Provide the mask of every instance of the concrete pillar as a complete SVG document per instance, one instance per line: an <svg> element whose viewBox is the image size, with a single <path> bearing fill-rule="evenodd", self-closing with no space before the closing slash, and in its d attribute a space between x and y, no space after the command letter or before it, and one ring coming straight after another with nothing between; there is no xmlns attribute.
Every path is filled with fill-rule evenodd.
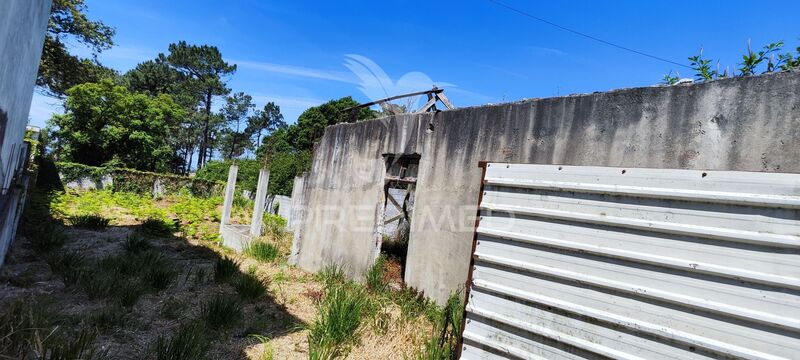
<svg viewBox="0 0 800 360"><path fill-rule="evenodd" d="M250 233L251 237L257 237L261 235L263 219L263 214L264 212L270 173L268 169L262 168L260 170L253 211L250 229Z"/></svg>
<svg viewBox="0 0 800 360"><path fill-rule="evenodd" d="M234 199L236 182L238 170L238 166L232 164L229 169L228 179L226 185L223 206L220 227L220 232L222 232L222 228L229 223L230 219L231 212L233 200Z"/></svg>
<svg viewBox="0 0 800 360"><path fill-rule="evenodd" d="M309 173L306 172L299 176L295 177L292 192L292 213L291 217L293 230L293 236L291 250L288 262L291 265L297 265L297 257L299 253L302 236L301 232L305 214L305 207L306 203L305 194L305 182Z"/></svg>

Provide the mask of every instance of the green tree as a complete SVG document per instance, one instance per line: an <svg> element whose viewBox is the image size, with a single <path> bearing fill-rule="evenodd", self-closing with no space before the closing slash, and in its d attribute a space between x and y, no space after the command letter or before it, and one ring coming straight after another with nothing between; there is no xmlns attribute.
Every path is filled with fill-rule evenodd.
<svg viewBox="0 0 800 360"><path fill-rule="evenodd" d="M294 177L309 169L314 142L318 140L324 132L325 127L344 122L352 122L374 118L377 113L369 108L358 109L354 117L351 112L343 110L359 105L352 97L344 97L307 109L298 118L297 123L284 127L277 128L264 138L257 151L258 158L265 163L271 172L270 193L275 194L290 195L292 188Z"/></svg>
<svg viewBox="0 0 800 360"><path fill-rule="evenodd" d="M224 61L220 52L216 47L207 45L188 45L184 40L169 45L169 54L165 59L171 66L190 79L191 86L199 96L201 112L204 116L196 117L199 121L200 135L198 150L197 169L201 168L206 161L211 158L213 150L214 134L215 125L219 124L218 120L212 112L212 104L216 96L226 95L231 91L226 86L227 80L236 70L236 65L231 65Z"/></svg>
<svg viewBox="0 0 800 360"><path fill-rule="evenodd" d="M256 110L253 116L248 117L248 133L252 134L256 136L255 143L256 147L261 146L262 133L266 132L268 134L278 129L284 128L287 126L283 116L280 111L280 107L273 102L269 102L264 106L263 110Z"/></svg>
<svg viewBox="0 0 800 360"><path fill-rule="evenodd" d="M255 106L252 102L252 97L242 92L238 92L226 98L226 105L220 110L226 126L221 133L221 145L220 150L225 158L230 159L238 157L248 149L252 148L252 144L249 140L250 136L244 123L250 113Z"/></svg>
<svg viewBox="0 0 800 360"><path fill-rule="evenodd" d="M106 79L98 83L87 83L75 86L67 91L67 98L65 103L66 113L53 116L49 122L56 145L56 154L60 159L95 166L110 164L147 171L168 171L174 161L173 153L167 140L173 127L183 121L186 112L166 94L160 94L154 97L141 93L135 93Z"/></svg>
<svg viewBox="0 0 800 360"><path fill-rule="evenodd" d="M297 150L312 150L314 142L322 136L326 127L340 123L353 122L362 120L375 118L377 113L369 108L362 108L358 110L354 117L351 112L344 110L359 105L352 97L348 96L336 100L332 100L318 106L309 108L299 116L296 124L288 128L288 135L293 147Z"/></svg>
<svg viewBox="0 0 800 360"><path fill-rule="evenodd" d="M36 84L45 92L53 96L63 97L67 89L81 83L97 81L103 78L117 76L116 71L101 65L96 59L97 54L113 46L113 37L116 31L100 21L92 21L86 15L86 6L83 0L53 0ZM67 41L87 46L92 52L94 59L86 59L70 54L65 43Z"/></svg>

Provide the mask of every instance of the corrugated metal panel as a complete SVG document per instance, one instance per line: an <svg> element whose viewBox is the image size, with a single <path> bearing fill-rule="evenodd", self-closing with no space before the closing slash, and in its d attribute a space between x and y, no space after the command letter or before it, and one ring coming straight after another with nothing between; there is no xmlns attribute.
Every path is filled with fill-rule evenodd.
<svg viewBox="0 0 800 360"><path fill-rule="evenodd" d="M634 359L717 358L800 359L800 174L790 174L505 164L487 163L467 309L462 359L504 358L547 359L597 358Z"/></svg>

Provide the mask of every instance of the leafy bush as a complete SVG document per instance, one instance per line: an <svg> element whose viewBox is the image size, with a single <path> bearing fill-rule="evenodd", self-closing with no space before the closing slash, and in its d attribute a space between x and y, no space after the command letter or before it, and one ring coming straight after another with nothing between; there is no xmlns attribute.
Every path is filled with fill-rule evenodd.
<svg viewBox="0 0 800 360"><path fill-rule="evenodd" d="M57 167L63 182L69 182L86 178L99 184L104 176L110 176L113 183L112 187L114 192L127 192L139 194L152 194L155 182L158 181L166 194L176 194L182 191L187 191L195 196L208 197L222 194L225 182L210 181L202 178L182 176L173 174L148 172L110 166L96 167L77 163L63 162L57 162Z"/></svg>
<svg viewBox="0 0 800 360"><path fill-rule="evenodd" d="M238 167L236 185L237 190L246 190L255 191L257 187L258 178L261 165L260 161L249 159L243 159L235 161ZM199 179L224 183L227 182L228 173L232 162L229 160L222 161L216 160L207 162L202 168L197 171L195 177Z"/></svg>
<svg viewBox="0 0 800 360"><path fill-rule="evenodd" d="M263 232L274 236L279 237L285 236L286 232L287 221L282 217L276 214L265 212L263 216Z"/></svg>

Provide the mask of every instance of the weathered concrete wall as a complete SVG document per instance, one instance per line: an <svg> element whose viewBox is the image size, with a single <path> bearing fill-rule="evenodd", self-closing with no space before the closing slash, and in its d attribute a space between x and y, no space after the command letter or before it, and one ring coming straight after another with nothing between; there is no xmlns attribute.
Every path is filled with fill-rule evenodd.
<svg viewBox="0 0 800 360"><path fill-rule="evenodd" d="M479 161L549 164L784 172L800 172L800 73L781 73L761 76L721 80L702 84L641 88L460 109L433 114L403 115L352 124L341 124L327 128L316 152L305 192L307 207L298 248L297 263L303 268L315 271L333 261L345 264L353 276L359 276L377 255L374 232L381 205L385 167L382 153L421 154L405 281L440 302L449 292L463 286L467 274L480 180Z"/></svg>
<svg viewBox="0 0 800 360"><path fill-rule="evenodd" d="M7 250L14 236L25 195L27 180L21 170L25 160L26 147L23 141L29 112L51 4L51 0L2 0L0 4L0 188L0 263L1 267ZM17 181L18 187L11 181Z"/></svg>

